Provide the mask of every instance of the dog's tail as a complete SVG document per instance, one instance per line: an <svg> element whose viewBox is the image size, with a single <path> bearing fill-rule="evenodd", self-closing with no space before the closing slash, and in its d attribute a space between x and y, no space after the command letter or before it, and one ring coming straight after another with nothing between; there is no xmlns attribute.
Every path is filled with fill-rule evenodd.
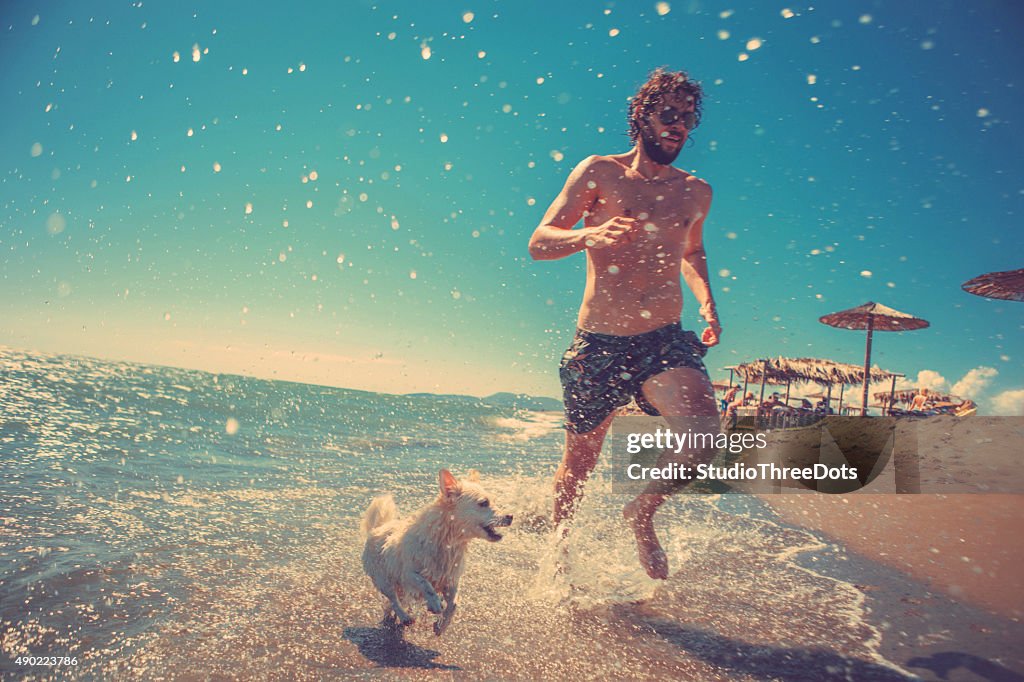
<svg viewBox="0 0 1024 682"><path fill-rule="evenodd" d="M373 529L383 524L395 519L399 516L398 508L391 495L384 495L374 499L365 513L362 520L361 526L361 530L363 537L368 536Z"/></svg>

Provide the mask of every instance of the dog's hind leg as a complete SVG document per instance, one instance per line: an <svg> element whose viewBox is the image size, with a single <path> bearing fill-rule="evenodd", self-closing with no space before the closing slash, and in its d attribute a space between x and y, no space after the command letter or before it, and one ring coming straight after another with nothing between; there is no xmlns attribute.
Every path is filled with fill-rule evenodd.
<svg viewBox="0 0 1024 682"><path fill-rule="evenodd" d="M442 609L440 598L432 585L422 575L415 571L410 571L407 575L409 583L414 584L421 592L426 601L428 610L432 613L437 614L441 613Z"/></svg>
<svg viewBox="0 0 1024 682"><path fill-rule="evenodd" d="M383 607L383 615L382 626L389 628L394 628L398 626L398 621L391 602L388 598L384 598Z"/></svg>
<svg viewBox="0 0 1024 682"><path fill-rule="evenodd" d="M385 615L384 620L385 624L390 620L392 612L397 619L399 625L406 626L413 624L414 618L407 613L402 607L393 588L388 588L386 591L382 589L381 591L389 602L385 607Z"/></svg>
<svg viewBox="0 0 1024 682"><path fill-rule="evenodd" d="M450 623L456 609L456 605L457 585L449 585L444 590L444 595L446 603L444 610L434 625L434 632L436 636L440 636L447 628Z"/></svg>

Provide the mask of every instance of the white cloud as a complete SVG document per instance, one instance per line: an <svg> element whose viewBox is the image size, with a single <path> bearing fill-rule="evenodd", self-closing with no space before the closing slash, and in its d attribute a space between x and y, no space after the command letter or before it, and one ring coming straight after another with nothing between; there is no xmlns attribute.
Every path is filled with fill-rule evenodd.
<svg viewBox="0 0 1024 682"><path fill-rule="evenodd" d="M967 398L976 398L988 385L994 377L998 375L998 371L995 368L980 366L969 371L962 379L952 386L952 393L959 396Z"/></svg>
<svg viewBox="0 0 1024 682"><path fill-rule="evenodd" d="M994 415L1011 416L1024 416L1024 389L1017 389L1015 390L1008 390L998 394L991 399L992 410Z"/></svg>
<svg viewBox="0 0 1024 682"><path fill-rule="evenodd" d="M908 378L902 378L897 380L897 389L911 389L921 387L936 391L943 392L948 389L948 381L941 374L936 371L927 369L919 371L916 381Z"/></svg>

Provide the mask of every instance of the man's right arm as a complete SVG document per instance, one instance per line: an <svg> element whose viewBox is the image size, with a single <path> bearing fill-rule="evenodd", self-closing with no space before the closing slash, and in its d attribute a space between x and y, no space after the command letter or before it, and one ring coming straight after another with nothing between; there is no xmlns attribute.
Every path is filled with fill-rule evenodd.
<svg viewBox="0 0 1024 682"><path fill-rule="evenodd" d="M591 156L579 163L569 176L563 188L547 210L540 224L535 230L529 242L529 253L534 260L550 260L562 258L586 249L589 236L588 228L577 230L572 229L593 206L598 197L594 166L599 158L595 156Z"/></svg>

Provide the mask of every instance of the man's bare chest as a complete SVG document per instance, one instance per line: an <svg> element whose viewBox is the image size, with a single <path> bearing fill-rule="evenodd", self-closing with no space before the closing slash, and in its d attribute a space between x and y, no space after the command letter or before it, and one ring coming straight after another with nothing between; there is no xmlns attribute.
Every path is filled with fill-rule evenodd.
<svg viewBox="0 0 1024 682"><path fill-rule="evenodd" d="M697 196L686 182L652 182L624 177L619 182L601 187L598 203L600 223L617 216L637 218L647 231L668 230L679 231L688 229L700 212L700 203Z"/></svg>

